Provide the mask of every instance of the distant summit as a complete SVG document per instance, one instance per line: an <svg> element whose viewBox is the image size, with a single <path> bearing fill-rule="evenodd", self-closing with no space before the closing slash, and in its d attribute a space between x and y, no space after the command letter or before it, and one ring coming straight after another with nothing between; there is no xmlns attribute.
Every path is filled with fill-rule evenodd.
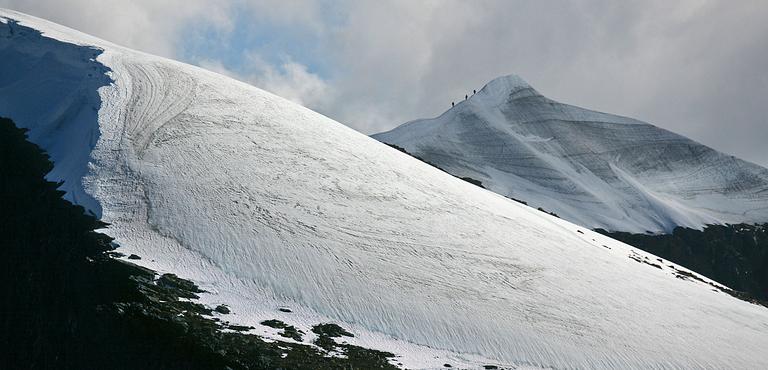
<svg viewBox="0 0 768 370"><path fill-rule="evenodd" d="M484 86L478 93L473 96L473 100L481 100L484 102L494 102L503 103L517 94L523 92L533 95L539 95L539 93L535 90L525 81L520 77L516 75L506 75L494 79Z"/></svg>
<svg viewBox="0 0 768 370"><path fill-rule="evenodd" d="M506 196L526 201L532 207L541 207L573 222L592 228L633 232L668 232L677 226L699 228L706 224L754 222L768 222L768 169L719 152L682 136L634 119L592 111L554 101L543 96L516 74L495 78L478 92L437 118L412 121L373 137L383 142L394 144L456 176L476 179L489 189Z"/></svg>

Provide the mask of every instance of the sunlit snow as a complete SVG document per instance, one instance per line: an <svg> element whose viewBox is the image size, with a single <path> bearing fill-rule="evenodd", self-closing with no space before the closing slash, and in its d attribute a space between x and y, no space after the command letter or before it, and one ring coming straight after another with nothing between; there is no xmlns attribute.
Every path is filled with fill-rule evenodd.
<svg viewBox="0 0 768 370"><path fill-rule="evenodd" d="M52 178L67 180L69 193L84 195L70 198L97 213L112 226L104 231L115 238L123 254L139 254L144 266L195 280L206 291L201 300L211 305L225 303L233 310L227 320L257 327L251 332L283 340L257 322L277 318L308 332L311 325L332 320L356 334L349 342L397 353L403 365L416 368L494 364L516 367L596 368L768 368L768 309L733 298L705 283L675 277L673 264L455 178L316 113L254 87L199 68L126 49L23 14L1 10L0 47L2 67L43 64L62 72L60 85L71 98L64 103L45 89L50 73L5 73L0 82L0 101L11 101L20 87L37 104L1 105L0 113L31 129L31 138L50 151L57 167ZM60 111L79 111L84 104L97 106L97 116L53 115L38 107L57 106ZM99 129L94 145L73 134L91 127ZM104 73L107 67L110 81L82 82L89 72ZM530 133L528 143L552 143L551 134ZM90 60L90 45L100 48L95 62ZM96 88L101 103L87 100ZM24 26L43 31L43 39ZM654 261L660 269L635 259Z"/></svg>

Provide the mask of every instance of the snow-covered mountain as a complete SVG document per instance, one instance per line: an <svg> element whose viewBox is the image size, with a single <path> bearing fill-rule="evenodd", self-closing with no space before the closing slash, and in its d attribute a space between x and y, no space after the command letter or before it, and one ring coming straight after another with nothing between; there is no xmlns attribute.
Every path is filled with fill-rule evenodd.
<svg viewBox="0 0 768 370"><path fill-rule="evenodd" d="M477 93L436 118L408 122L390 131L372 136L378 140L399 146L455 175L479 180L487 188L497 193L525 201L530 205L552 211L565 219L587 227L630 232L669 232L676 226L699 228L706 224L768 221L768 169L719 152L682 136L637 120L588 110L554 101L543 96L519 77L512 75L494 79Z"/></svg>
<svg viewBox="0 0 768 370"><path fill-rule="evenodd" d="M30 139L48 151L56 166L49 179L63 180L68 199L84 206L112 226L103 231L116 239L120 252L142 256L136 263L196 281L205 291L199 301L211 305L226 303L232 309L226 320L257 326L251 333L289 342L257 322L276 318L307 332L306 341L313 340L309 327L320 322L336 322L355 334L348 342L399 354L398 362L412 368L493 364L521 368L768 368L768 308L733 298L708 279L626 245L466 183L323 116L257 88L196 67L126 49L49 22L12 11L0 10L0 114L31 130ZM547 135L530 136L526 142L545 141Z"/></svg>

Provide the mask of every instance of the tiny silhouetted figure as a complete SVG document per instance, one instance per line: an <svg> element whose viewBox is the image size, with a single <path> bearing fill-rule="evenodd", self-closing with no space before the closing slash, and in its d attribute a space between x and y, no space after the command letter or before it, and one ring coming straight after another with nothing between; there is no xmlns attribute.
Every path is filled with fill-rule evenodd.
<svg viewBox="0 0 768 370"><path fill-rule="evenodd" d="M453 106L454 108L455 104L454 102L450 103L452 104L452 108Z"/></svg>
<svg viewBox="0 0 768 370"><path fill-rule="evenodd" d="M468 97L468 95L465 95L465 101Z"/></svg>
<svg viewBox="0 0 768 370"><path fill-rule="evenodd" d="M473 90L473 94L476 94L476 90Z"/></svg>

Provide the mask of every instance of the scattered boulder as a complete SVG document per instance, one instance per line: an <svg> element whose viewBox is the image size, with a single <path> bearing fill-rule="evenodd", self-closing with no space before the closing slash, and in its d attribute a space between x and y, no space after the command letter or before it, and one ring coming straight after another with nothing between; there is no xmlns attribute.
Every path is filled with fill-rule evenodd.
<svg viewBox="0 0 768 370"><path fill-rule="evenodd" d="M205 292L200 289L191 281L180 278L174 274L163 274L157 281L157 285L161 287L178 291L180 297L192 299L200 298L194 293L200 293Z"/></svg>
<svg viewBox="0 0 768 370"><path fill-rule="evenodd" d="M326 336L331 338L342 337L340 336L354 337L354 335L348 331L336 324L330 323L326 323L313 326L312 331L319 336Z"/></svg>
<svg viewBox="0 0 768 370"><path fill-rule="evenodd" d="M289 326L281 320L273 319L269 319L271 320L265 320L259 323L262 325L277 329L283 329Z"/></svg>
<svg viewBox="0 0 768 370"><path fill-rule="evenodd" d="M228 314L231 312L229 308L225 305L218 305L217 307L216 305L215 311L222 314Z"/></svg>
<svg viewBox="0 0 768 370"><path fill-rule="evenodd" d="M262 325L277 329L284 329L278 334L284 337L293 339L300 342L304 339L302 337L304 332L291 325L289 325L284 322L280 320L274 319L265 320L260 323Z"/></svg>
<svg viewBox="0 0 768 370"><path fill-rule="evenodd" d="M470 177L460 177L460 179L482 188L485 189L485 188L480 180L477 180Z"/></svg>

